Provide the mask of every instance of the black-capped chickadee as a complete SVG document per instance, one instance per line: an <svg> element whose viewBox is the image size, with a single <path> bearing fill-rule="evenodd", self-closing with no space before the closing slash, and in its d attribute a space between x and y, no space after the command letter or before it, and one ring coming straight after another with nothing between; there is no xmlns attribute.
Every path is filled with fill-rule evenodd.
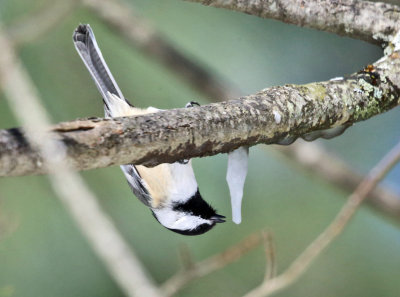
<svg viewBox="0 0 400 297"><path fill-rule="evenodd" d="M224 222L224 216L218 215L214 209L201 197L190 160L186 160L170 164L163 164L150 168L140 165L129 164L120 166L133 192L144 204L150 208L154 216L160 224L173 231L185 235L197 235L207 232L218 223ZM97 44L93 31L89 25L79 25L73 35L74 45L90 73L103 98L105 114L106 117L115 117L139 115L154 113L161 110L152 107L145 109L136 108L125 99L103 58L102 54ZM191 107L193 103L188 103L187 107Z"/></svg>

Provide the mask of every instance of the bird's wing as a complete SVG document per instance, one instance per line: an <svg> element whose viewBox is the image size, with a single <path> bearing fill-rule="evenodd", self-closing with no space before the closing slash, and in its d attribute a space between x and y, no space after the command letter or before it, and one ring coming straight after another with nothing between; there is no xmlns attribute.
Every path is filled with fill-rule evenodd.
<svg viewBox="0 0 400 297"><path fill-rule="evenodd" d="M120 167L122 170L126 178L129 185L133 192L138 198L141 202L143 202L146 206L151 207L151 197L143 179L142 178L134 165L130 164L126 165L121 165Z"/></svg>

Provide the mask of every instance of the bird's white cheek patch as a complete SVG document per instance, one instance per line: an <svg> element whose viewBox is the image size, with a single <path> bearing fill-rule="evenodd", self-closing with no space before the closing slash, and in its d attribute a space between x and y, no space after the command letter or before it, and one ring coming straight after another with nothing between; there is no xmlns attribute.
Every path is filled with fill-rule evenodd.
<svg viewBox="0 0 400 297"><path fill-rule="evenodd" d="M177 220L171 227L172 229L185 230L192 230L203 224L211 224L211 221L203 219L199 217L190 215L186 215Z"/></svg>
<svg viewBox="0 0 400 297"><path fill-rule="evenodd" d="M231 199L232 213L232 220L237 224L241 224L241 207L243 194L243 190L248 168L248 147L241 147L236 150L229 153L228 156L228 163L226 179L229 187Z"/></svg>

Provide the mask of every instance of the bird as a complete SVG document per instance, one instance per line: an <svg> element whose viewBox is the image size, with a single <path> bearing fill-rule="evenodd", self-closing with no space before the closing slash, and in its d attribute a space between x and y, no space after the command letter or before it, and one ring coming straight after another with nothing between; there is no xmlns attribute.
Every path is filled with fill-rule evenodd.
<svg viewBox="0 0 400 297"><path fill-rule="evenodd" d="M163 163L151 168L142 165L126 164L120 166L132 191L139 200L149 208L157 221L166 228L174 232L184 235L199 235L209 231L218 223L224 223L225 216L217 214L215 209L201 197L198 186L190 160L182 160L174 163ZM105 118L142 115L160 112L161 110L150 106L144 109L133 106L123 95L103 57L90 24L80 24L73 33L73 43L79 55L83 61L103 98ZM185 107L189 108L199 104L191 100Z"/></svg>

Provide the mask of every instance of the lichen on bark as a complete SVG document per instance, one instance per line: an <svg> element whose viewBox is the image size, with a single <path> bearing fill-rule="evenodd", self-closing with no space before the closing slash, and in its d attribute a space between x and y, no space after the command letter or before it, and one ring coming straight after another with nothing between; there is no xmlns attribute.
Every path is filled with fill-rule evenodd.
<svg viewBox="0 0 400 297"><path fill-rule="evenodd" d="M153 114L127 118L105 119L90 119L57 124L52 129L52 137L66 144L70 165L80 170L130 163L152 166L161 163L228 152L243 145L251 146L259 143L274 144L289 144L299 137L312 140L318 137L332 137L326 130L338 127L347 127L355 122L367 119L399 105L400 67L400 56L397 51L356 73L343 78L337 78L329 81L300 85L289 85L267 88L255 94L224 102L190 108L168 110ZM13 129L19 133L20 137L14 137L10 131L0 131L0 175L19 175L44 173L39 157L24 140L22 131ZM339 128L335 133L343 132Z"/></svg>

